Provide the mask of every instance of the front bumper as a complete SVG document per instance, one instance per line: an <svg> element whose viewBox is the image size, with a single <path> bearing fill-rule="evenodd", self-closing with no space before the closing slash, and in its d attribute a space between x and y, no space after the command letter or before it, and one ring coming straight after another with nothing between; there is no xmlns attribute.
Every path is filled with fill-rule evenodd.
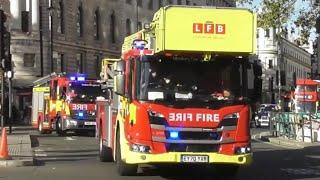
<svg viewBox="0 0 320 180"><path fill-rule="evenodd" d="M227 155L216 153L198 153L192 152L194 153L186 152L173 152L158 154L150 154L140 153L129 151L128 150L125 162L129 164L144 164L171 163L182 163L181 160L181 156L184 155L206 155L210 158L208 163L215 164L230 164L245 165L249 165L252 161L252 153L245 154L239 155Z"/></svg>

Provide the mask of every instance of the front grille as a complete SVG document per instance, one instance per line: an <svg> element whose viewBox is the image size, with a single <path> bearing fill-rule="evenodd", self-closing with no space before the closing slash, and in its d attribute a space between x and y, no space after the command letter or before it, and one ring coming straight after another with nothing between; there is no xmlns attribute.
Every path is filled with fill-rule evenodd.
<svg viewBox="0 0 320 180"><path fill-rule="evenodd" d="M220 140L221 136L222 136L222 132L200 132L184 131L180 131L179 134L179 139L182 140ZM167 139L171 138L170 137L170 132L168 131L165 132L166 138Z"/></svg>
<svg viewBox="0 0 320 180"><path fill-rule="evenodd" d="M204 144L199 145L197 144L174 144L168 143L167 142L166 147L167 152L218 152L220 147L220 145Z"/></svg>

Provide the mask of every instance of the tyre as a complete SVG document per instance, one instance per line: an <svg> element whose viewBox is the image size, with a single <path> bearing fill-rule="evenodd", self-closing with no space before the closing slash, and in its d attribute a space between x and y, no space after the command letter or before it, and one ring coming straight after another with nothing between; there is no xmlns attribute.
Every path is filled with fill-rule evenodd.
<svg viewBox="0 0 320 180"><path fill-rule="evenodd" d="M116 140L116 164L117 170L119 174L119 175L124 176L129 176L136 175L138 166L137 164L128 164L122 161L120 139L120 135L119 131L117 131Z"/></svg>
<svg viewBox="0 0 320 180"><path fill-rule="evenodd" d="M56 131L59 136L64 136L65 134L65 133L62 129L62 122L60 118L57 118L56 123Z"/></svg>
<svg viewBox="0 0 320 180"><path fill-rule="evenodd" d="M113 149L109 148L103 144L103 139L101 135L99 137L99 158L101 162L112 162L113 160L112 150Z"/></svg>

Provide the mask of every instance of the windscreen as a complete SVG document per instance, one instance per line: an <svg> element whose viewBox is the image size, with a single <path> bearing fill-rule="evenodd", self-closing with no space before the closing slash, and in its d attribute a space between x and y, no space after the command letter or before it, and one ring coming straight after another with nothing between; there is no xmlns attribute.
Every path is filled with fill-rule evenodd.
<svg viewBox="0 0 320 180"><path fill-rule="evenodd" d="M167 57L159 58L151 58L145 57L140 63L141 72L139 81L138 83L141 87L137 94L139 100L171 102L184 101L195 102L232 101L239 98L241 96L241 84L242 80L241 75L241 67L237 59L227 58L217 58L214 60L208 61L180 58Z"/></svg>
<svg viewBox="0 0 320 180"><path fill-rule="evenodd" d="M317 86L315 85L297 85L296 90L296 92L307 92L316 91L317 90Z"/></svg>
<svg viewBox="0 0 320 180"><path fill-rule="evenodd" d="M102 90L100 84L93 82L72 82L71 84L70 82L69 92L71 99L72 102L81 103L94 103L96 99L96 97L105 95L106 94L105 90Z"/></svg>

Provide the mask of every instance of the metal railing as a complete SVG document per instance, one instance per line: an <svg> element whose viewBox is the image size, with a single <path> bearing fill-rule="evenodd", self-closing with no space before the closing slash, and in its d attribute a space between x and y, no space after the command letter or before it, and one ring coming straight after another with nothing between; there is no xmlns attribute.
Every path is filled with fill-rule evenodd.
<svg viewBox="0 0 320 180"><path fill-rule="evenodd" d="M281 112L273 112L271 113L270 122L270 132L273 136L282 137L299 141L306 142L319 142L320 140L320 116L316 114L303 113Z"/></svg>

